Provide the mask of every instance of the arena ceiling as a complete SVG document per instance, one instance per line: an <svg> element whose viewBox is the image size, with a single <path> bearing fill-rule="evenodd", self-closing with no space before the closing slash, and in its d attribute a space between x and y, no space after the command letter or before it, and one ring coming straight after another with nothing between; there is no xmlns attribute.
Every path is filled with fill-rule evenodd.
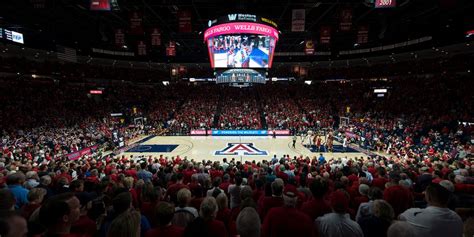
<svg viewBox="0 0 474 237"><path fill-rule="evenodd" d="M269 18L277 23L281 33L276 52L302 52L304 48L303 40L312 39L316 41L316 51L325 51L336 52L353 49L357 47L371 47L395 43L426 36L432 36L433 40L421 47L438 46L463 41L465 31L474 28L473 12L474 0L398 0L397 7L392 9L374 9L372 0L248 0L207 1L201 0L118 0L119 11L89 11L90 0L0 0L0 27L14 29L24 33L27 40L26 46L54 50L57 44L77 48L82 55L91 54L91 48L116 50L114 43L114 29L129 27L129 16L132 11L141 11L145 28L157 27L161 29L163 43L174 40L178 43L177 56L172 58L165 56L165 47L154 48L143 61L170 62L208 62L207 50L203 42L202 32L206 29L209 20L232 13L248 13ZM305 32L291 32L292 9L306 9ZM177 13L181 10L189 10L192 15L192 33L178 33L178 18ZM352 29L344 32L338 30L340 11L346 8L352 9ZM369 25L369 40L366 45L354 46L357 26ZM329 26L333 29L330 45L318 44L321 26ZM45 7L40 9L34 8L32 2L45 2ZM133 51L136 46L133 38L128 40L129 51ZM285 61L289 58L279 57L276 61ZM335 53L323 59L326 60L339 54Z"/></svg>

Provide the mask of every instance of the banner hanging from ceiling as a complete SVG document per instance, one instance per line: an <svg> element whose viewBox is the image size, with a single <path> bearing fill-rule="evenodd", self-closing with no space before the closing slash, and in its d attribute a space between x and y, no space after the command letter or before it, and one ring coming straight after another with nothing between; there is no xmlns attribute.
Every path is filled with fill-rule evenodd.
<svg viewBox="0 0 474 237"><path fill-rule="evenodd" d="M352 24L352 20L353 14L352 15L352 10L353 9L347 8L340 10L340 22L339 29L342 31L349 31L351 28Z"/></svg>
<svg viewBox="0 0 474 237"><path fill-rule="evenodd" d="M151 45L154 46L161 46L161 33L159 29L157 28L153 28L151 32Z"/></svg>
<svg viewBox="0 0 474 237"><path fill-rule="evenodd" d="M166 55L169 56L176 56L176 45L175 41L170 41L168 44L167 48L166 49Z"/></svg>
<svg viewBox="0 0 474 237"><path fill-rule="evenodd" d="M331 39L331 27L329 26L321 26L320 31L320 43L323 44L329 44Z"/></svg>
<svg viewBox="0 0 474 237"><path fill-rule="evenodd" d="M391 8L396 7L396 0L375 0L375 8Z"/></svg>
<svg viewBox="0 0 474 237"><path fill-rule="evenodd" d="M314 53L314 45L313 40L306 40L305 45L305 54L308 55L313 55Z"/></svg>
<svg viewBox="0 0 474 237"><path fill-rule="evenodd" d="M146 56L147 54L147 46L144 41L141 40L137 42L137 55L140 56Z"/></svg>
<svg viewBox="0 0 474 237"><path fill-rule="evenodd" d="M188 33L192 32L192 23L191 21L192 17L191 11L187 10L181 10L179 11L178 12L179 31L179 32L184 33Z"/></svg>
<svg viewBox="0 0 474 237"><path fill-rule="evenodd" d="M305 9L293 9L292 14L292 22L291 31L294 32L304 32L305 30Z"/></svg>
<svg viewBox="0 0 474 237"><path fill-rule="evenodd" d="M367 25L363 25L358 27L357 38L356 43L359 44L364 44L368 42L368 39L369 29Z"/></svg>
<svg viewBox="0 0 474 237"><path fill-rule="evenodd" d="M135 11L130 14L130 33L134 35L144 34L143 33L143 25L142 27L143 21L142 14L136 11Z"/></svg>
<svg viewBox="0 0 474 237"><path fill-rule="evenodd" d="M117 47L121 47L125 45L125 35L123 29L116 29L115 32L115 44Z"/></svg>
<svg viewBox="0 0 474 237"><path fill-rule="evenodd" d="M46 0L30 0L30 2L33 7L33 8L38 9L44 9L46 6Z"/></svg>

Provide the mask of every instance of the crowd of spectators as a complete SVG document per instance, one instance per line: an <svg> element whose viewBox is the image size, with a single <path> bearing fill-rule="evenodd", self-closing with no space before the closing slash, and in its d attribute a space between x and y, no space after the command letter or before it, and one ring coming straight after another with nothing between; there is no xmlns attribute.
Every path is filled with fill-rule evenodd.
<svg viewBox="0 0 474 237"><path fill-rule="evenodd" d="M221 103L217 129L261 129L262 127L260 108L257 104L256 95L256 90L253 88L242 88L244 89L226 87L228 88L222 88L222 96L219 102Z"/></svg>
<svg viewBox="0 0 474 237"><path fill-rule="evenodd" d="M0 87L2 106L0 113L1 136L0 177L0 236L7 236L203 236L454 236L473 236L474 177L472 116L473 106L472 81L461 76L441 76L432 78L411 78L383 81L343 81L319 83L315 85L272 85L267 87L240 89L182 85L166 87L141 87L129 84L107 87L101 97L87 94L91 85L70 85L60 82L3 81ZM336 131L339 137L347 137L356 145L379 153L372 157L346 157L328 160L314 157L291 157L280 153L270 160L240 162L235 160L199 161L200 157L166 157L128 158L119 154L90 155L71 160L65 155L98 144L105 152L113 137L112 131L120 130L128 141L144 134L146 125L186 133L193 129L211 128L228 129L261 129L265 125L274 129L315 130L336 126L343 115L351 120ZM388 92L382 99L373 94L373 88L387 88ZM109 113L122 112L124 118L112 118ZM141 125L135 125L133 118L144 117Z"/></svg>
<svg viewBox="0 0 474 237"><path fill-rule="evenodd" d="M472 235L473 210L474 180L474 166L471 153L467 158L451 158L444 160L388 157L349 157L327 160L314 157L302 157L276 156L271 160L241 162L236 160L210 161L200 161L179 157L151 157L136 159L110 155L101 160L94 159L37 161L23 160L2 156L0 224L4 225L2 236L21 232L33 236L235 236L348 236L453 236Z"/></svg>
<svg viewBox="0 0 474 237"><path fill-rule="evenodd" d="M443 160L458 156L465 157L470 144L472 144L472 116L472 97L469 93L469 88L473 83L457 78L436 79L432 78L429 82L425 80L402 81L398 83L393 83L391 87L387 98L372 104L374 109L364 112L354 113L348 126L340 127L341 134L349 133L351 140L362 147L400 157L414 157L421 158L428 156ZM405 97L397 96L402 93Z"/></svg>
<svg viewBox="0 0 474 237"><path fill-rule="evenodd" d="M292 97L296 89L294 86L285 88L287 91L283 91L281 85L268 85L260 88L259 92L262 102L264 116L268 129L274 129L281 130L288 129L293 131L302 130L308 130L310 123L305 114Z"/></svg>
<svg viewBox="0 0 474 237"><path fill-rule="evenodd" d="M201 129L210 129L213 125L214 120L214 116L217 111L218 100L220 92L219 93L220 88L219 88L214 85L208 85L204 86L201 86L191 92L187 98L187 101L183 105L180 110L176 113L172 122L172 126L171 130L174 131L179 130L183 134L189 134L190 130Z"/></svg>

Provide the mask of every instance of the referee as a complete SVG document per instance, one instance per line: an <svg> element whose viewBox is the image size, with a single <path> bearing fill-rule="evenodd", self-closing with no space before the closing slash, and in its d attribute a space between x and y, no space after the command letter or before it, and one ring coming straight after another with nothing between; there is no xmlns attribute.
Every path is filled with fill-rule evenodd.
<svg viewBox="0 0 474 237"><path fill-rule="evenodd" d="M293 143L292 147L295 148L295 143L296 145L297 137L295 133L292 139Z"/></svg>

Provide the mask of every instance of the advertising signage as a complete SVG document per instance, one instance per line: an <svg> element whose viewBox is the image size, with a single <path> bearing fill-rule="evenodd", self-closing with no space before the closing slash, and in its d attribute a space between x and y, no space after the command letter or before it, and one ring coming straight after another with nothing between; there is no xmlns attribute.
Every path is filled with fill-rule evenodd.
<svg viewBox="0 0 474 237"><path fill-rule="evenodd" d="M5 39L5 40L17 43L24 44L24 38L23 34L15 31L4 29L0 28L0 39Z"/></svg>

